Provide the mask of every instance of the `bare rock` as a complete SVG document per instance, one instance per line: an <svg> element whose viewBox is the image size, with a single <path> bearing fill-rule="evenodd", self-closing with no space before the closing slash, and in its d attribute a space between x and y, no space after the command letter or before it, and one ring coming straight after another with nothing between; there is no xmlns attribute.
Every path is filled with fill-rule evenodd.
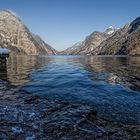
<svg viewBox="0 0 140 140"><path fill-rule="evenodd" d="M35 35L32 33L30 31L16 14L10 11L1 11L0 14L0 47L5 48L6 48L10 49L12 53L21 54L35 55L42 54L55 54L56 51L50 46L45 43L39 36Z"/></svg>

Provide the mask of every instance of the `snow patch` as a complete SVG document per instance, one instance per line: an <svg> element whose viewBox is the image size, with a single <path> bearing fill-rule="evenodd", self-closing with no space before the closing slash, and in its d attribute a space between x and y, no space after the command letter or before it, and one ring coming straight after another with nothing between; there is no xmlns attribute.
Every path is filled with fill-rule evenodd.
<svg viewBox="0 0 140 140"><path fill-rule="evenodd" d="M114 30L109 31L107 34L109 34L109 35L114 33Z"/></svg>
<svg viewBox="0 0 140 140"><path fill-rule="evenodd" d="M10 50L5 48L0 48L0 54L9 54L10 52Z"/></svg>
<svg viewBox="0 0 140 140"><path fill-rule="evenodd" d="M112 26L110 26L109 29L114 29L114 27Z"/></svg>

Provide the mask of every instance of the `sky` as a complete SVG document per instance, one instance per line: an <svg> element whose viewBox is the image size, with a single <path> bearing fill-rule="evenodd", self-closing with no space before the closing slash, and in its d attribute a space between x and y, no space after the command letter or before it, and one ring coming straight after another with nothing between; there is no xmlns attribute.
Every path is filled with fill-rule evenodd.
<svg viewBox="0 0 140 140"><path fill-rule="evenodd" d="M67 48L80 41L82 41L90 34L94 31L103 31L110 26L114 26L118 28L124 26L125 24L130 22L140 15L140 0L0 0L0 10L11 10L15 12L22 20L32 32L41 36L44 41L49 44L53 47L58 50L63 50Z"/></svg>

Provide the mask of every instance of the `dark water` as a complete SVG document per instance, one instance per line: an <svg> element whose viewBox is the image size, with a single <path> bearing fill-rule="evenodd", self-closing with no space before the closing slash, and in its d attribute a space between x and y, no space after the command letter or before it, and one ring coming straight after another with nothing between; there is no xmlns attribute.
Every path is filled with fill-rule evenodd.
<svg viewBox="0 0 140 140"><path fill-rule="evenodd" d="M102 56L98 57L92 56L51 56L47 57L43 56L42 57L32 56L18 56L8 58L8 69L6 74L0 77L6 79L12 83L13 85L17 85L26 90L35 94L46 97L65 100L76 103L81 102L79 103L86 104L96 107L98 110L99 116L109 119L129 124L140 124L140 57L108 57Z"/></svg>

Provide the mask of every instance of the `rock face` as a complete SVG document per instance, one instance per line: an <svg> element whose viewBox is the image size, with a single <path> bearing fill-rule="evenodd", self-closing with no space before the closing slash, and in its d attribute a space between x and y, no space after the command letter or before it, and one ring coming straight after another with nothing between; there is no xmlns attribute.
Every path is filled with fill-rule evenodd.
<svg viewBox="0 0 140 140"><path fill-rule="evenodd" d="M59 53L64 54L70 55L68 54L74 54L78 53L78 52L81 48L82 42L77 42L79 43L75 43L72 47L70 47L65 50Z"/></svg>
<svg viewBox="0 0 140 140"><path fill-rule="evenodd" d="M116 31L114 35L103 42L101 44L96 51L93 51L92 54L110 55L140 55L140 17L138 17L138 18L129 24L126 25L121 29L117 31Z"/></svg>
<svg viewBox="0 0 140 140"><path fill-rule="evenodd" d="M106 29L105 33L109 35L113 34L115 31L119 30L119 28L115 28L112 26L111 26L107 29Z"/></svg>
<svg viewBox="0 0 140 140"><path fill-rule="evenodd" d="M96 49L96 47L100 45L100 43L109 37L109 35L108 34L95 31L96 32L94 32L89 36L88 36L81 46L81 48L78 53L81 54L88 54L95 49Z"/></svg>
<svg viewBox="0 0 140 140"><path fill-rule="evenodd" d="M139 17L129 24L127 24L122 28L120 29L116 29L111 26L104 32L103 33L99 32L94 32L83 41L80 45L70 48L67 49L63 52L66 54L78 54L97 55L140 55L140 17Z"/></svg>
<svg viewBox="0 0 140 140"><path fill-rule="evenodd" d="M0 55L0 73L2 70L6 70L6 56L2 55L4 56Z"/></svg>
<svg viewBox="0 0 140 140"><path fill-rule="evenodd" d="M48 44L43 41L40 36L36 35L33 34L34 39L38 42L39 45L40 43L40 48L41 46L43 50L44 48L46 53L47 51L47 54L53 54L51 55L56 54L57 54L57 51Z"/></svg>
<svg viewBox="0 0 140 140"><path fill-rule="evenodd" d="M0 47L3 48L7 48L11 50L11 52L15 53L32 55L47 54L55 54L55 50L44 42L41 38L37 36L30 32L30 31L16 15L16 14L10 11L1 11L0 14Z"/></svg>
<svg viewBox="0 0 140 140"><path fill-rule="evenodd" d="M78 43L77 45L77 43L73 46L69 48L64 51L65 54L89 54L93 51L105 40L111 36L112 36L112 34L118 29L116 29L111 26L104 32L100 32L96 31L89 35L82 43Z"/></svg>

